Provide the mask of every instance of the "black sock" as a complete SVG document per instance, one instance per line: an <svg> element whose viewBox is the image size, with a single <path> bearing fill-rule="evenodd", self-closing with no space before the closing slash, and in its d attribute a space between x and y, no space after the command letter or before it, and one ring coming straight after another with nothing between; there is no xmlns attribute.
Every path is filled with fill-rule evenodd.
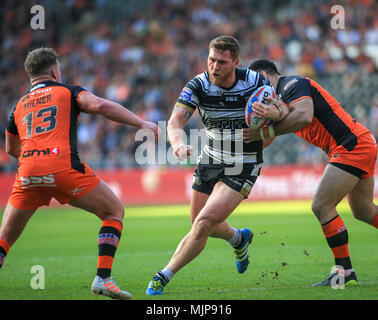
<svg viewBox="0 0 378 320"><path fill-rule="evenodd" d="M117 249L122 230L122 222L115 220L104 220L98 236L98 242L99 254L97 268L97 275L103 279L108 278L111 274L112 266L114 258L115 253Z"/></svg>

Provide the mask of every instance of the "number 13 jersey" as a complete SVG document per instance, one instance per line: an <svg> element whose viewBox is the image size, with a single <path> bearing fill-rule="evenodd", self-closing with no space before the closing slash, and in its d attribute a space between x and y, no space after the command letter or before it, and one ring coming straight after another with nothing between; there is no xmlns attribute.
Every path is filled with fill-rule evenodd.
<svg viewBox="0 0 378 320"><path fill-rule="evenodd" d="M6 131L7 135L14 135L19 136L22 144L21 151L18 159L19 163L18 173L23 176L42 175L59 172L71 168L80 171L83 166L80 160L77 148L77 122L80 113L80 109L77 100L80 95L87 90L81 87L65 85L51 81L39 82L26 93L21 98L11 113Z"/></svg>

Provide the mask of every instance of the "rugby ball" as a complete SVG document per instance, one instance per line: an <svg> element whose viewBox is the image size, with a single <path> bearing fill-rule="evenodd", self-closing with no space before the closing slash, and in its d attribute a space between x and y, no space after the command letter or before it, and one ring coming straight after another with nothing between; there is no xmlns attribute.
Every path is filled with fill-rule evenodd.
<svg viewBox="0 0 378 320"><path fill-rule="evenodd" d="M268 97L277 98L273 87L268 85L264 85L255 90L251 95L248 100L245 109L245 119L248 126L252 129L258 129L263 127L272 122L271 120L267 120L255 117L253 111L253 102L259 102L263 104L267 104L266 98Z"/></svg>

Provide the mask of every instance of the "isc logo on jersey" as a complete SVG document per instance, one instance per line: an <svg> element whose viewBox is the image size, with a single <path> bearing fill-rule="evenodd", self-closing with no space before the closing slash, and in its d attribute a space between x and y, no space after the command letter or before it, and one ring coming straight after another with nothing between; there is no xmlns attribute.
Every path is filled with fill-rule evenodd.
<svg viewBox="0 0 378 320"><path fill-rule="evenodd" d="M267 104L266 98L271 96L274 100L276 96L273 87L272 87L268 85L263 85L265 86L260 87L254 91L248 100L246 105L245 112L245 119L248 126L253 129L258 129L263 127L269 123L270 121L255 117L253 111L253 103L255 102L259 102L263 104Z"/></svg>

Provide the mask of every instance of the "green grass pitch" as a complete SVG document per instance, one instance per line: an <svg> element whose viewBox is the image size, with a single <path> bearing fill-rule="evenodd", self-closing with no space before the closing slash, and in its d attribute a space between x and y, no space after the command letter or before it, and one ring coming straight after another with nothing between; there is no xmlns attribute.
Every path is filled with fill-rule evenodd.
<svg viewBox="0 0 378 320"><path fill-rule="evenodd" d="M127 207L125 211L124 230L113 267L113 274L120 287L131 292L137 300L284 300L332 300L351 299L376 300L378 296L378 271L377 230L353 218L346 204L342 203L338 209L348 229L350 242L349 248L353 265L359 279L359 286L339 289L311 287L312 283L324 280L329 273L333 263L333 258L317 221L310 211L310 202L306 201L291 202L244 203L229 217L230 224L236 227L250 227L256 234L249 251L251 264L244 274L237 274L231 247L223 240L210 238L206 247L199 257L179 272L167 286L163 296L151 297L145 295L146 286L156 271L166 265L180 240L190 229L189 206ZM101 222L93 215L68 206L61 208L40 209L32 218L21 236L11 249L0 273L0 300L38 300L42 299L75 300L109 299L92 295L90 288L96 271L97 257L97 237ZM32 289L31 282L34 275L30 269L35 265L41 265L45 272L45 289Z"/></svg>

